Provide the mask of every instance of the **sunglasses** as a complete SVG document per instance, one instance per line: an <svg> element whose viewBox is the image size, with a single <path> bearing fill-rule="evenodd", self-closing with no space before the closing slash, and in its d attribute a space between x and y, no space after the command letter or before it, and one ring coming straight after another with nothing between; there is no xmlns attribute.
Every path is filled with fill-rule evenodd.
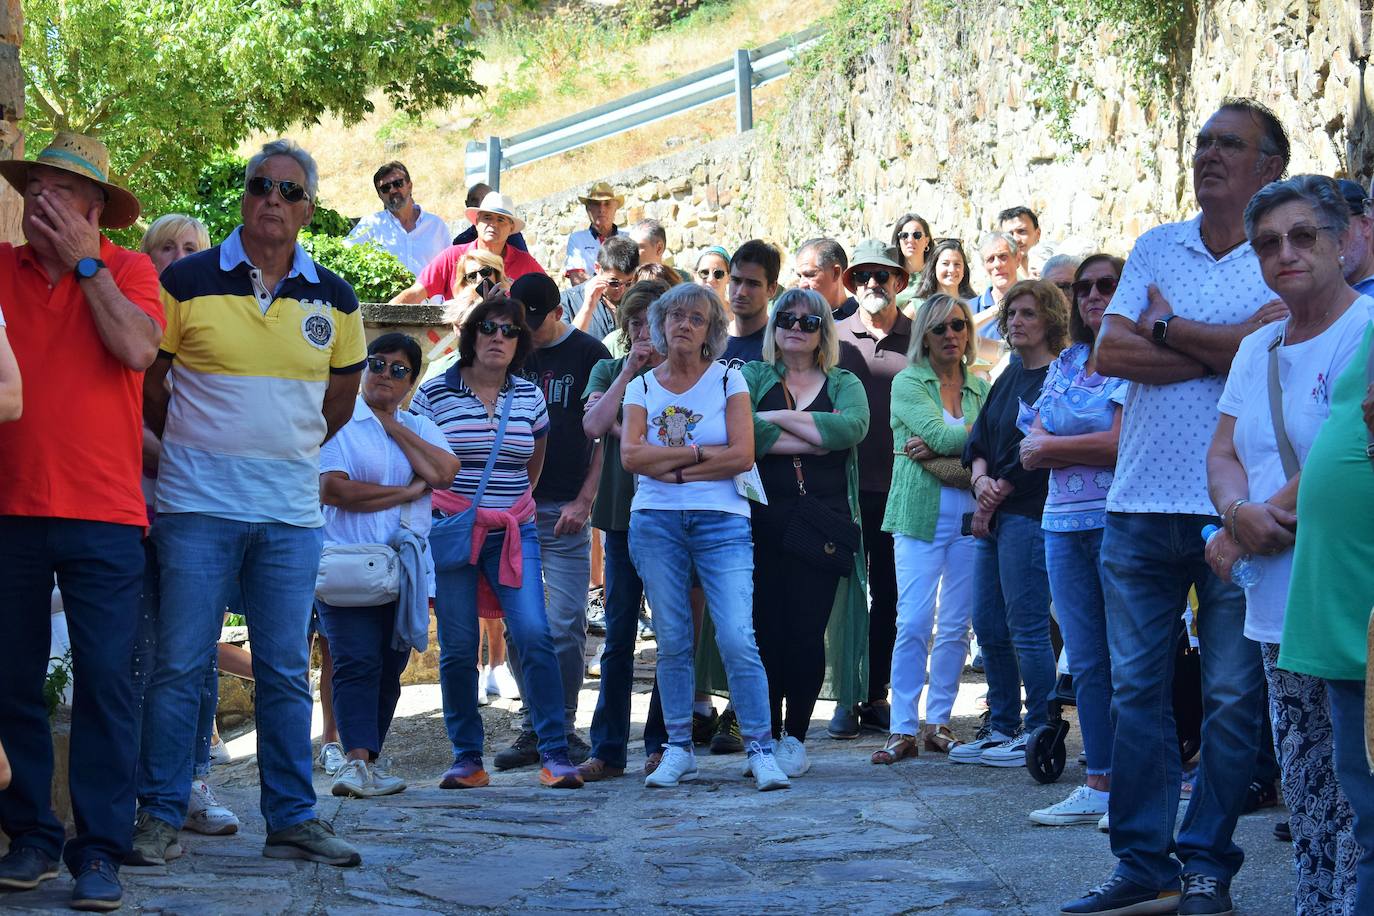
<svg viewBox="0 0 1374 916"><path fill-rule="evenodd" d="M465 273L464 278L466 282L471 283L475 282L479 279L490 279L494 277L497 272L495 268L487 267L482 267L475 271Z"/></svg>
<svg viewBox="0 0 1374 916"><path fill-rule="evenodd" d="M1073 300L1085 298L1095 288L1101 296L1108 297L1113 295L1119 284L1119 279L1111 277L1104 277L1094 280L1078 280L1071 284Z"/></svg>
<svg viewBox="0 0 1374 916"><path fill-rule="evenodd" d="M897 238L900 240L919 240L924 238L924 233L918 230L909 232L905 231L901 231L897 233Z"/></svg>
<svg viewBox="0 0 1374 916"><path fill-rule="evenodd" d="M499 332L505 339L515 339L519 337L520 333L520 329L508 323L503 323L499 324L490 320L484 320L478 324L478 329L479 333L485 336L494 336Z"/></svg>
<svg viewBox="0 0 1374 916"><path fill-rule="evenodd" d="M380 357L367 357L366 364L371 373L378 375L386 373L389 367L390 378L397 380L404 380L413 372L409 365L399 362L388 362Z"/></svg>
<svg viewBox="0 0 1374 916"><path fill-rule="evenodd" d="M392 181L380 183L377 188L380 193L388 193L404 186L407 180L404 178L399 178Z"/></svg>
<svg viewBox="0 0 1374 916"><path fill-rule="evenodd" d="M614 290L618 290L626 287L629 285L627 282L612 278L604 281L604 284L607 289Z"/></svg>
<svg viewBox="0 0 1374 916"><path fill-rule="evenodd" d="M247 181L245 187L249 194L256 197L267 197L275 187L278 191L279 195L285 202L293 204L309 198L304 186L293 181L285 180L277 180L260 176L256 176Z"/></svg>
<svg viewBox="0 0 1374 916"><path fill-rule="evenodd" d="M965 331L968 327L968 323L965 319L958 318L932 325L929 329L929 333L937 336L942 336L946 333L947 329L951 329L957 333Z"/></svg>
<svg viewBox="0 0 1374 916"><path fill-rule="evenodd" d="M698 278L704 281L710 279L718 281L722 280L726 275L726 271L722 269L700 269L696 271Z"/></svg>
<svg viewBox="0 0 1374 916"><path fill-rule="evenodd" d="M886 284L892 276L891 272L887 270L878 270L874 271L860 270L855 270L852 274L852 278L857 287L867 286L870 280L875 280L881 286Z"/></svg>
<svg viewBox="0 0 1374 916"><path fill-rule="evenodd" d="M797 315L789 311L779 311L776 316L776 323L778 327L789 330L799 327L805 333L809 334L819 331L822 321L821 317L813 314L803 315Z"/></svg>
<svg viewBox="0 0 1374 916"><path fill-rule="evenodd" d="M1054 285L1061 290L1062 293L1067 297L1072 297L1073 283L1071 282L1055 283Z"/></svg>
<svg viewBox="0 0 1374 916"><path fill-rule="evenodd" d="M1259 235L1251 241L1252 247L1260 259L1270 259L1280 252L1283 240L1287 239L1295 250L1309 250L1314 247L1321 231L1335 229L1331 226L1310 226L1300 225L1294 227L1285 233L1266 232Z"/></svg>

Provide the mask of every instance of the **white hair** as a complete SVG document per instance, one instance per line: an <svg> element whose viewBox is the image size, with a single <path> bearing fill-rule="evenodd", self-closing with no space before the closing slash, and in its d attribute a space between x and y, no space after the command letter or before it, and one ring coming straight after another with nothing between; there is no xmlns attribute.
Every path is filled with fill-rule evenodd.
<svg viewBox="0 0 1374 916"><path fill-rule="evenodd" d="M313 157L294 141L288 138L282 138L264 144L259 151L248 162L245 169L245 183L254 177L258 168L268 159L275 156L287 156L296 161L301 167L305 175L306 191L312 203L317 201L318 183L318 169Z"/></svg>

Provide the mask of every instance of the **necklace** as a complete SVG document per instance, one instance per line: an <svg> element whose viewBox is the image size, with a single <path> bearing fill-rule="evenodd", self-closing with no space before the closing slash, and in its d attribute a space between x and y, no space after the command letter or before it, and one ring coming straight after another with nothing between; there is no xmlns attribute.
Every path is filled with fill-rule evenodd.
<svg viewBox="0 0 1374 916"><path fill-rule="evenodd" d="M1225 247L1217 247L1208 237L1208 233L1205 228L1200 226L1199 232L1204 245L1214 257L1214 259L1219 259L1238 247L1246 241L1245 236Z"/></svg>

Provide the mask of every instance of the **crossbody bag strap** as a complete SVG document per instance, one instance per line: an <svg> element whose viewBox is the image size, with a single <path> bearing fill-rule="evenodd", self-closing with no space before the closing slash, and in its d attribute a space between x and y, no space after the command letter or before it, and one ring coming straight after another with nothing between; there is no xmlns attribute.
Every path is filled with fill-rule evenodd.
<svg viewBox="0 0 1374 916"><path fill-rule="evenodd" d="M1290 479L1299 472L1300 466L1293 446L1287 434L1282 403L1282 391L1279 379L1279 360L1278 349L1284 339L1282 330L1270 344L1268 350L1268 394L1272 425L1285 477Z"/></svg>
<svg viewBox="0 0 1374 916"><path fill-rule="evenodd" d="M792 463L797 482L799 495L803 496L807 495L805 487L804 477L800 455L793 455ZM779 380L784 392L785 402L789 410L796 410L795 401L786 382L785 377Z"/></svg>
<svg viewBox="0 0 1374 916"><path fill-rule="evenodd" d="M512 386L506 393L502 408L502 412L492 450L486 463L480 483L472 502L474 507L479 507L497 459L503 440L506 429L515 392Z"/></svg>

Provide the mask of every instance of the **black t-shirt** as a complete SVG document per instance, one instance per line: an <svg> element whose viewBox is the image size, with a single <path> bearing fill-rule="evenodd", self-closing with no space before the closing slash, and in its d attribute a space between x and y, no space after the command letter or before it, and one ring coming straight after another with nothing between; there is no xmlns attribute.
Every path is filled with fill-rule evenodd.
<svg viewBox="0 0 1374 916"><path fill-rule="evenodd" d="M610 358L609 350L599 341L578 329L569 328L567 333L555 344L533 350L527 357L520 374L537 385L544 394L550 421L545 461L534 495L537 501L567 501L576 497L585 479L594 443L583 432L584 402L582 398L592 369L599 360Z"/></svg>
<svg viewBox="0 0 1374 916"><path fill-rule="evenodd" d="M832 316L834 321L838 323L848 318L856 312L858 308L857 300L853 296L849 296L841 305L832 310Z"/></svg>
<svg viewBox="0 0 1374 916"><path fill-rule="evenodd" d="M766 325L757 331L741 337L730 336L721 359L727 366L737 368L748 362L761 360L763 341L766 329Z"/></svg>
<svg viewBox="0 0 1374 916"><path fill-rule="evenodd" d="M1008 479L1014 486L1013 493L998 507L1000 512L1041 519L1047 495L1049 473L1048 469L1028 470L1021 466L1019 445L1024 436L1017 424L1021 403L1032 405L1038 398L1047 375L1048 365L1037 369L1026 369L1018 356L1013 353L1006 368L993 385L967 439L963 459L969 466L977 456L986 459L989 475L996 479Z"/></svg>
<svg viewBox="0 0 1374 916"><path fill-rule="evenodd" d="M800 455L803 476L807 493L820 499L832 508L848 512L848 486L846 472L848 449L839 449L820 455ZM769 453L758 459L759 473L770 504L788 502L799 495L792 455L775 454ZM757 412L789 409L782 383L777 383L765 394L756 407ZM804 410L817 413L832 413L834 408L826 389L823 385L817 396Z"/></svg>

